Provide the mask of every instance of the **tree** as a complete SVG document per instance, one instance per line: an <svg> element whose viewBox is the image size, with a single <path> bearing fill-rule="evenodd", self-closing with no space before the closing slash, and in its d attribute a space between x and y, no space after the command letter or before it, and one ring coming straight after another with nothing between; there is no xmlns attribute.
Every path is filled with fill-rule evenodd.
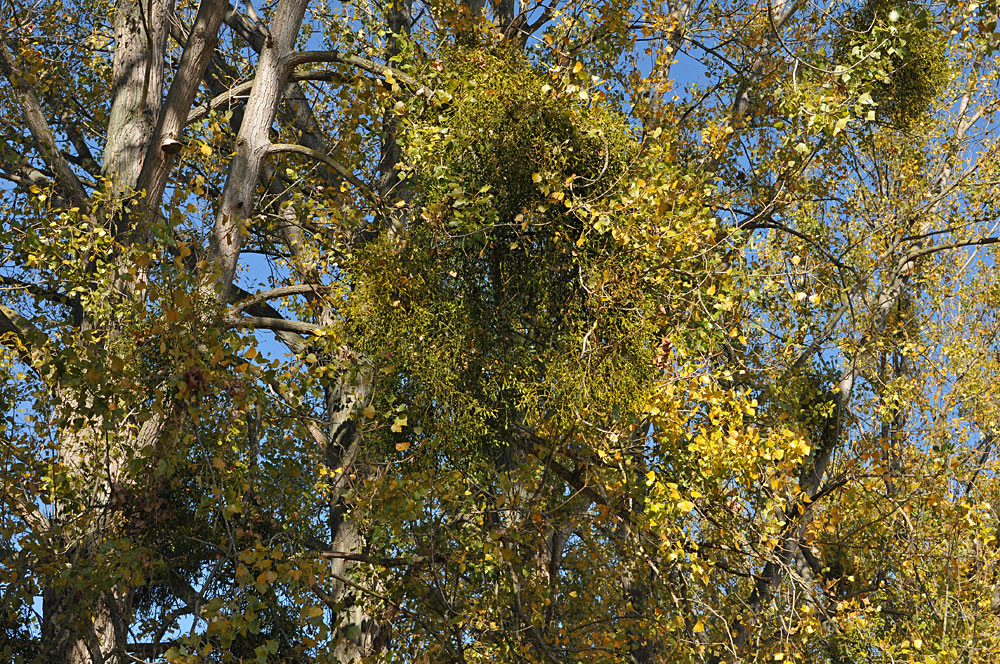
<svg viewBox="0 0 1000 664"><path fill-rule="evenodd" d="M13 0L0 8L0 405L0 596L0 654L15 662L721 662L992 661L1000 643L997 522L998 350L996 5L871 0L841 8L782 2L357 2L290 0L238 8L216 0Z"/></svg>

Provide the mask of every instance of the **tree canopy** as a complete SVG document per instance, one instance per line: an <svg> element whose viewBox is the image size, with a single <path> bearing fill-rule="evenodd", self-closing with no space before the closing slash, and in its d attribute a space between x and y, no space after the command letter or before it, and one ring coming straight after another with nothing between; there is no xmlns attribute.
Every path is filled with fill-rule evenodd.
<svg viewBox="0 0 1000 664"><path fill-rule="evenodd" d="M8 0L0 5L0 660L42 664L377 663L993 663L1000 652L1000 453L999 84L997 2L916 0L810 3L788 0L524 0L281 0L233 5L221 0Z"/></svg>

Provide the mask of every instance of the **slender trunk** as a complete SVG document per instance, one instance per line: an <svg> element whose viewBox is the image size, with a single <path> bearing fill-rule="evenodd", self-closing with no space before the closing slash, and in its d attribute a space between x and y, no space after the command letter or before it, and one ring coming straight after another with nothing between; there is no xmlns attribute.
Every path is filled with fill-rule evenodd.
<svg viewBox="0 0 1000 664"><path fill-rule="evenodd" d="M328 518L329 535L332 551L358 553L364 548L365 539L348 516L349 506L343 498L351 475L364 474L364 468L357 467L363 441L355 420L359 411L371 399L372 373L364 360L345 350L341 365L355 367L354 371L345 371L327 393L328 409L330 415L325 464L335 473L335 480L331 489ZM336 599L344 601L345 608L337 618L341 640L336 651L337 661L346 664L357 662L379 650L387 637L386 627L380 624L366 605L366 599L343 583ZM332 571L338 578L347 579L358 563L344 558L331 561Z"/></svg>
<svg viewBox="0 0 1000 664"><path fill-rule="evenodd" d="M379 194L385 201L404 200L406 197L400 182L398 170L401 153L398 137L398 121L394 112L388 110L383 117L382 147L378 166L379 176ZM386 59L389 63L402 52L402 43L410 31L412 20L412 0L394 0L387 14L387 28L390 33L387 46ZM397 223L395 219L390 219L389 224Z"/></svg>
<svg viewBox="0 0 1000 664"><path fill-rule="evenodd" d="M348 364L358 367L357 375L345 372L327 394L327 408L329 415L329 431L326 463L332 470L341 469L329 506L329 528L332 549L336 551L357 552L364 546L364 537L347 517L348 507L340 497L346 486L340 486L354 469L363 441L354 420L359 407L370 400L371 381L360 362L362 358L354 357ZM341 664L350 664L377 652L388 639L387 627L380 624L365 606L365 598L358 595L344 584L341 592L347 606L338 618L342 639L335 654ZM397 169L401 156L400 146L397 139L397 122L393 112L386 112L383 117L382 145L378 169L379 176L378 191L384 201L405 200L405 192L400 182ZM386 56L387 63L402 52L401 44L412 24L412 0L393 0L387 13L388 45ZM334 573L346 578L358 563L342 559L334 562ZM381 221L382 228L392 228L401 223L395 211L391 209ZM362 243L375 237L377 230L360 236Z"/></svg>

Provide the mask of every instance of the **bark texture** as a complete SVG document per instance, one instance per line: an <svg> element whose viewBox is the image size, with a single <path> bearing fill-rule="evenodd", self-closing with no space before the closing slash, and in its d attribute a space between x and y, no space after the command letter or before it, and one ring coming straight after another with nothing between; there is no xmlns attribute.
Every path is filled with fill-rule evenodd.
<svg viewBox="0 0 1000 664"><path fill-rule="evenodd" d="M153 0L148 3L129 0L116 0L114 17L114 48L112 78L111 107L101 174L110 179L115 193L129 192L135 188L143 163L143 157L157 121L163 97L165 54L168 20L173 11L174 0Z"/></svg>
<svg viewBox="0 0 1000 664"><path fill-rule="evenodd" d="M276 9L276 18L260 54L256 75L236 142L236 153L231 163L212 235L210 262L215 270L210 282L214 287L216 297L223 300L235 275L242 243L243 224L253 209L261 168L270 147L269 133L289 74L289 60L308 4L307 0L281 0Z"/></svg>

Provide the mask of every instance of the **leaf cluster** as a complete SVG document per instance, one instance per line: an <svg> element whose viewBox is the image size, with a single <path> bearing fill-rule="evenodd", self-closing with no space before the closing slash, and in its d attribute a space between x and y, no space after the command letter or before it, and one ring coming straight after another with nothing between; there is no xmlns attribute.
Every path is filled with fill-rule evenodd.
<svg viewBox="0 0 1000 664"><path fill-rule="evenodd" d="M935 23L933 15L919 0L865 0L861 4L848 8L842 20L842 30L837 38L836 49L840 58L851 69L866 70L872 81L870 93L877 106L876 114L883 123L904 130L925 117L931 105L950 80L952 72L946 56L947 34Z"/></svg>

